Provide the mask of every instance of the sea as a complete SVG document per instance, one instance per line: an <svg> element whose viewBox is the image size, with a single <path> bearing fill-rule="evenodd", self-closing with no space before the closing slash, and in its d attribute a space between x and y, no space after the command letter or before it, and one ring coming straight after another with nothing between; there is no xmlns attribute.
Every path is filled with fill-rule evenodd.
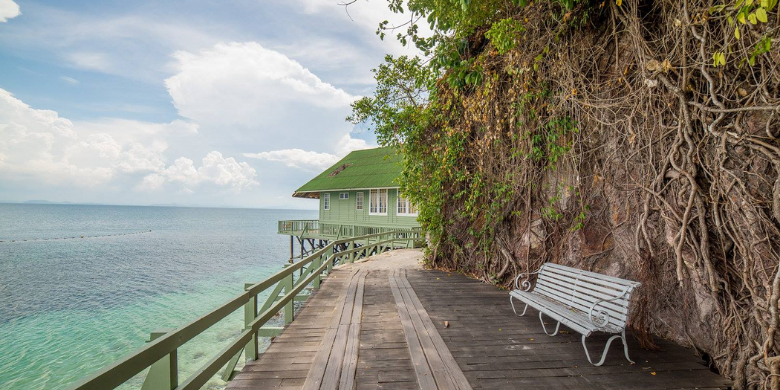
<svg viewBox="0 0 780 390"><path fill-rule="evenodd" d="M25 204L0 204L0 390L65 389L80 379L144 345L151 331L176 328L197 318L242 292L244 284L257 282L280 270L289 258L289 237L276 234L278 219L317 219L317 211L250 209ZM178 349L179 377L181 381L207 362L242 331L243 311L238 311ZM141 387L145 372L127 381L120 389L137 389ZM224 388L224 383L216 376L205 388Z"/></svg>

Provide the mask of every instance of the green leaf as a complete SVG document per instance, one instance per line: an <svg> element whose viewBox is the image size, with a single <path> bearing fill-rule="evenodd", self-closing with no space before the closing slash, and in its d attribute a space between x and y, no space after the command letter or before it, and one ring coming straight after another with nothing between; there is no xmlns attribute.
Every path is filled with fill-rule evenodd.
<svg viewBox="0 0 780 390"><path fill-rule="evenodd" d="M746 6L749 6L753 4L754 0L746 0L745 3Z"/></svg>
<svg viewBox="0 0 780 390"><path fill-rule="evenodd" d="M745 14L742 12L740 12L737 16L737 20L742 24L747 24L746 17L745 19Z"/></svg>
<svg viewBox="0 0 780 390"><path fill-rule="evenodd" d="M760 6L763 8L767 8L768 6L768 0L760 0Z"/></svg>
<svg viewBox="0 0 780 390"><path fill-rule="evenodd" d="M739 27L736 27L735 30L735 37L736 39L740 39L740 34Z"/></svg>
<svg viewBox="0 0 780 390"><path fill-rule="evenodd" d="M759 21L763 23L767 23L768 21L768 17L765 9L763 8L757 8L755 12L756 17Z"/></svg>
<svg viewBox="0 0 780 390"><path fill-rule="evenodd" d="M748 19L750 23L754 25L757 24L757 18L755 13L752 13L748 15Z"/></svg>
<svg viewBox="0 0 780 390"><path fill-rule="evenodd" d="M713 66L717 67L718 66L725 66L726 63L725 56L726 55L721 52L715 52L713 55Z"/></svg>
<svg viewBox="0 0 780 390"><path fill-rule="evenodd" d="M709 13L712 14L722 11L725 7L725 5L717 5L719 6L714 6L709 9ZM765 1L767 0L763 0L761 1Z"/></svg>
<svg viewBox="0 0 780 390"><path fill-rule="evenodd" d="M727 17L727 21L729 25L729 26L733 26L734 24L734 19L730 16Z"/></svg>

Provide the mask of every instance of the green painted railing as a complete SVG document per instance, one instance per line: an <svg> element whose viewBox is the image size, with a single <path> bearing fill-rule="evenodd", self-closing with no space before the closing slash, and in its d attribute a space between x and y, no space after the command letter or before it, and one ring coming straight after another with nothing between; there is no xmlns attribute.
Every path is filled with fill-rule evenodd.
<svg viewBox="0 0 780 390"><path fill-rule="evenodd" d="M420 227L377 226L373 225L340 224L321 222L318 220L283 220L278 222L278 233L291 235L329 237L349 237L369 235L396 231L415 232L420 233Z"/></svg>
<svg viewBox="0 0 780 390"><path fill-rule="evenodd" d="M185 325L173 330L159 330L152 333L148 344L76 383L70 390L104 390L113 389L150 367L142 387L143 390L172 390L199 389L224 367L223 379L228 380L233 376L235 367L243 351L248 360L258 359L258 337L273 336L281 332L280 328L263 327L270 319L283 310L285 324L292 322L294 317L294 301L305 300L309 295L300 293L309 285L319 289L323 272L329 273L338 264L351 263L358 259L401 246L412 240L419 240L419 233L407 231L391 231L336 240L298 262L291 264L263 281L245 286L245 292L233 298L216 309ZM193 374L180 383L178 376L177 350L184 344L243 306L246 327L239 336ZM271 293L263 305L258 305L258 295L272 288ZM295 281L295 273L300 270L300 274ZM347 250L336 250L346 246Z"/></svg>

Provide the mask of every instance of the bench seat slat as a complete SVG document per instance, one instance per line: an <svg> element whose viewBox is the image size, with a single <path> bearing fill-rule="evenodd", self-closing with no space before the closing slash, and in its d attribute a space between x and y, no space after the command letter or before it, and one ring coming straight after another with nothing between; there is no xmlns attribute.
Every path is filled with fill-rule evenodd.
<svg viewBox="0 0 780 390"><path fill-rule="evenodd" d="M594 302L599 300L612 299L621 295L623 291L613 291L608 293L591 289L591 286L580 283L576 285L576 290L587 296L582 299L585 299ZM537 284L553 284L560 287L564 290L575 290L574 281L570 281L551 275L545 275L540 277ZM626 306L629 302L624 298L617 298L613 303L619 306Z"/></svg>
<svg viewBox="0 0 780 390"><path fill-rule="evenodd" d="M586 314L588 313L590 306L581 305L575 298L571 305L568 297L561 296L561 293L538 287L534 291L536 293L552 299L559 302L564 306L570 307ZM621 327L624 326L626 319L622 313L615 312L607 309L609 316L609 323L617 327ZM596 309L603 309L600 305Z"/></svg>
<svg viewBox="0 0 780 390"><path fill-rule="evenodd" d="M598 327L592 324L587 318L587 314L575 309L567 307L548 297L530 292L516 290L511 293L512 295L557 321L558 321L579 333L588 336L593 332L600 331L611 333L620 332L620 328L608 323L605 327Z"/></svg>
<svg viewBox="0 0 780 390"><path fill-rule="evenodd" d="M597 309L610 312L610 315L614 315L620 317L627 315L627 307L622 305L604 301L600 299L591 299L592 297L585 295L580 291L576 291L554 284L538 284L533 291L546 295L561 302L561 303L576 307L580 310L587 312L591 306L598 302Z"/></svg>
<svg viewBox="0 0 780 390"><path fill-rule="evenodd" d="M543 267L546 271L556 273L574 278L579 276L580 280L584 280L621 290L626 287L632 286L635 287L641 283L609 276L593 272L578 270L573 268L550 263L546 263Z"/></svg>
<svg viewBox="0 0 780 390"><path fill-rule="evenodd" d="M545 288L559 294L559 298L562 302L567 303L577 298L573 303L583 306L580 310L588 310L590 306L599 301L611 299L619 294L615 294L611 296L604 294L597 294L597 296L591 291L586 290L581 286L577 286L575 290L573 286L564 284L564 282L557 280L541 278L534 289ZM612 301L599 303L599 308L608 310L620 315L627 315L629 303L627 300L620 298Z"/></svg>
<svg viewBox="0 0 780 390"><path fill-rule="evenodd" d="M577 283L578 290L592 296L596 297L596 300L605 299L610 299L620 295L626 287L618 289L608 289L598 285L591 284L586 281L578 280ZM554 274L546 273L539 277L539 282L550 281L565 287L574 287L575 281L565 276ZM625 301L625 298L620 300Z"/></svg>
<svg viewBox="0 0 780 390"><path fill-rule="evenodd" d="M594 298L580 291L575 291L555 284L547 283L541 283L536 285L534 291L548 295L554 295L556 299L562 303L574 306L583 311L588 311L594 304L598 302L597 309L610 312L610 314L619 317L627 316L627 307L618 303L609 302L598 299L591 299Z"/></svg>

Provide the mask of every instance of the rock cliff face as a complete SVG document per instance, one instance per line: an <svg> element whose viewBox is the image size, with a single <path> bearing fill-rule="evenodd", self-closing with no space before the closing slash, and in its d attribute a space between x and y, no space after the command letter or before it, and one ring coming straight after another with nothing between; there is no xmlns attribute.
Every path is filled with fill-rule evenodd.
<svg viewBox="0 0 780 390"><path fill-rule="evenodd" d="M517 44L504 51L489 26L476 30L464 44L465 73L451 70L440 78L430 118L424 130L407 138L402 147L406 155L406 188L424 202L422 216L432 235L428 262L434 267L463 270L492 283L508 286L515 275L533 270L550 261L642 282L630 325L650 349L654 337L669 338L698 350L718 371L734 379L738 388L780 387L780 371L777 333L780 249L780 52L773 47L756 56L757 49L778 27L777 9L767 23L747 24L732 21L740 11L732 5L714 9L704 1L612 3L575 8L550 24L550 16L558 10L548 3L533 4L503 15L523 25L515 30ZM719 55L728 52L727 61L721 64ZM735 38L735 26L741 29L741 38Z"/></svg>

